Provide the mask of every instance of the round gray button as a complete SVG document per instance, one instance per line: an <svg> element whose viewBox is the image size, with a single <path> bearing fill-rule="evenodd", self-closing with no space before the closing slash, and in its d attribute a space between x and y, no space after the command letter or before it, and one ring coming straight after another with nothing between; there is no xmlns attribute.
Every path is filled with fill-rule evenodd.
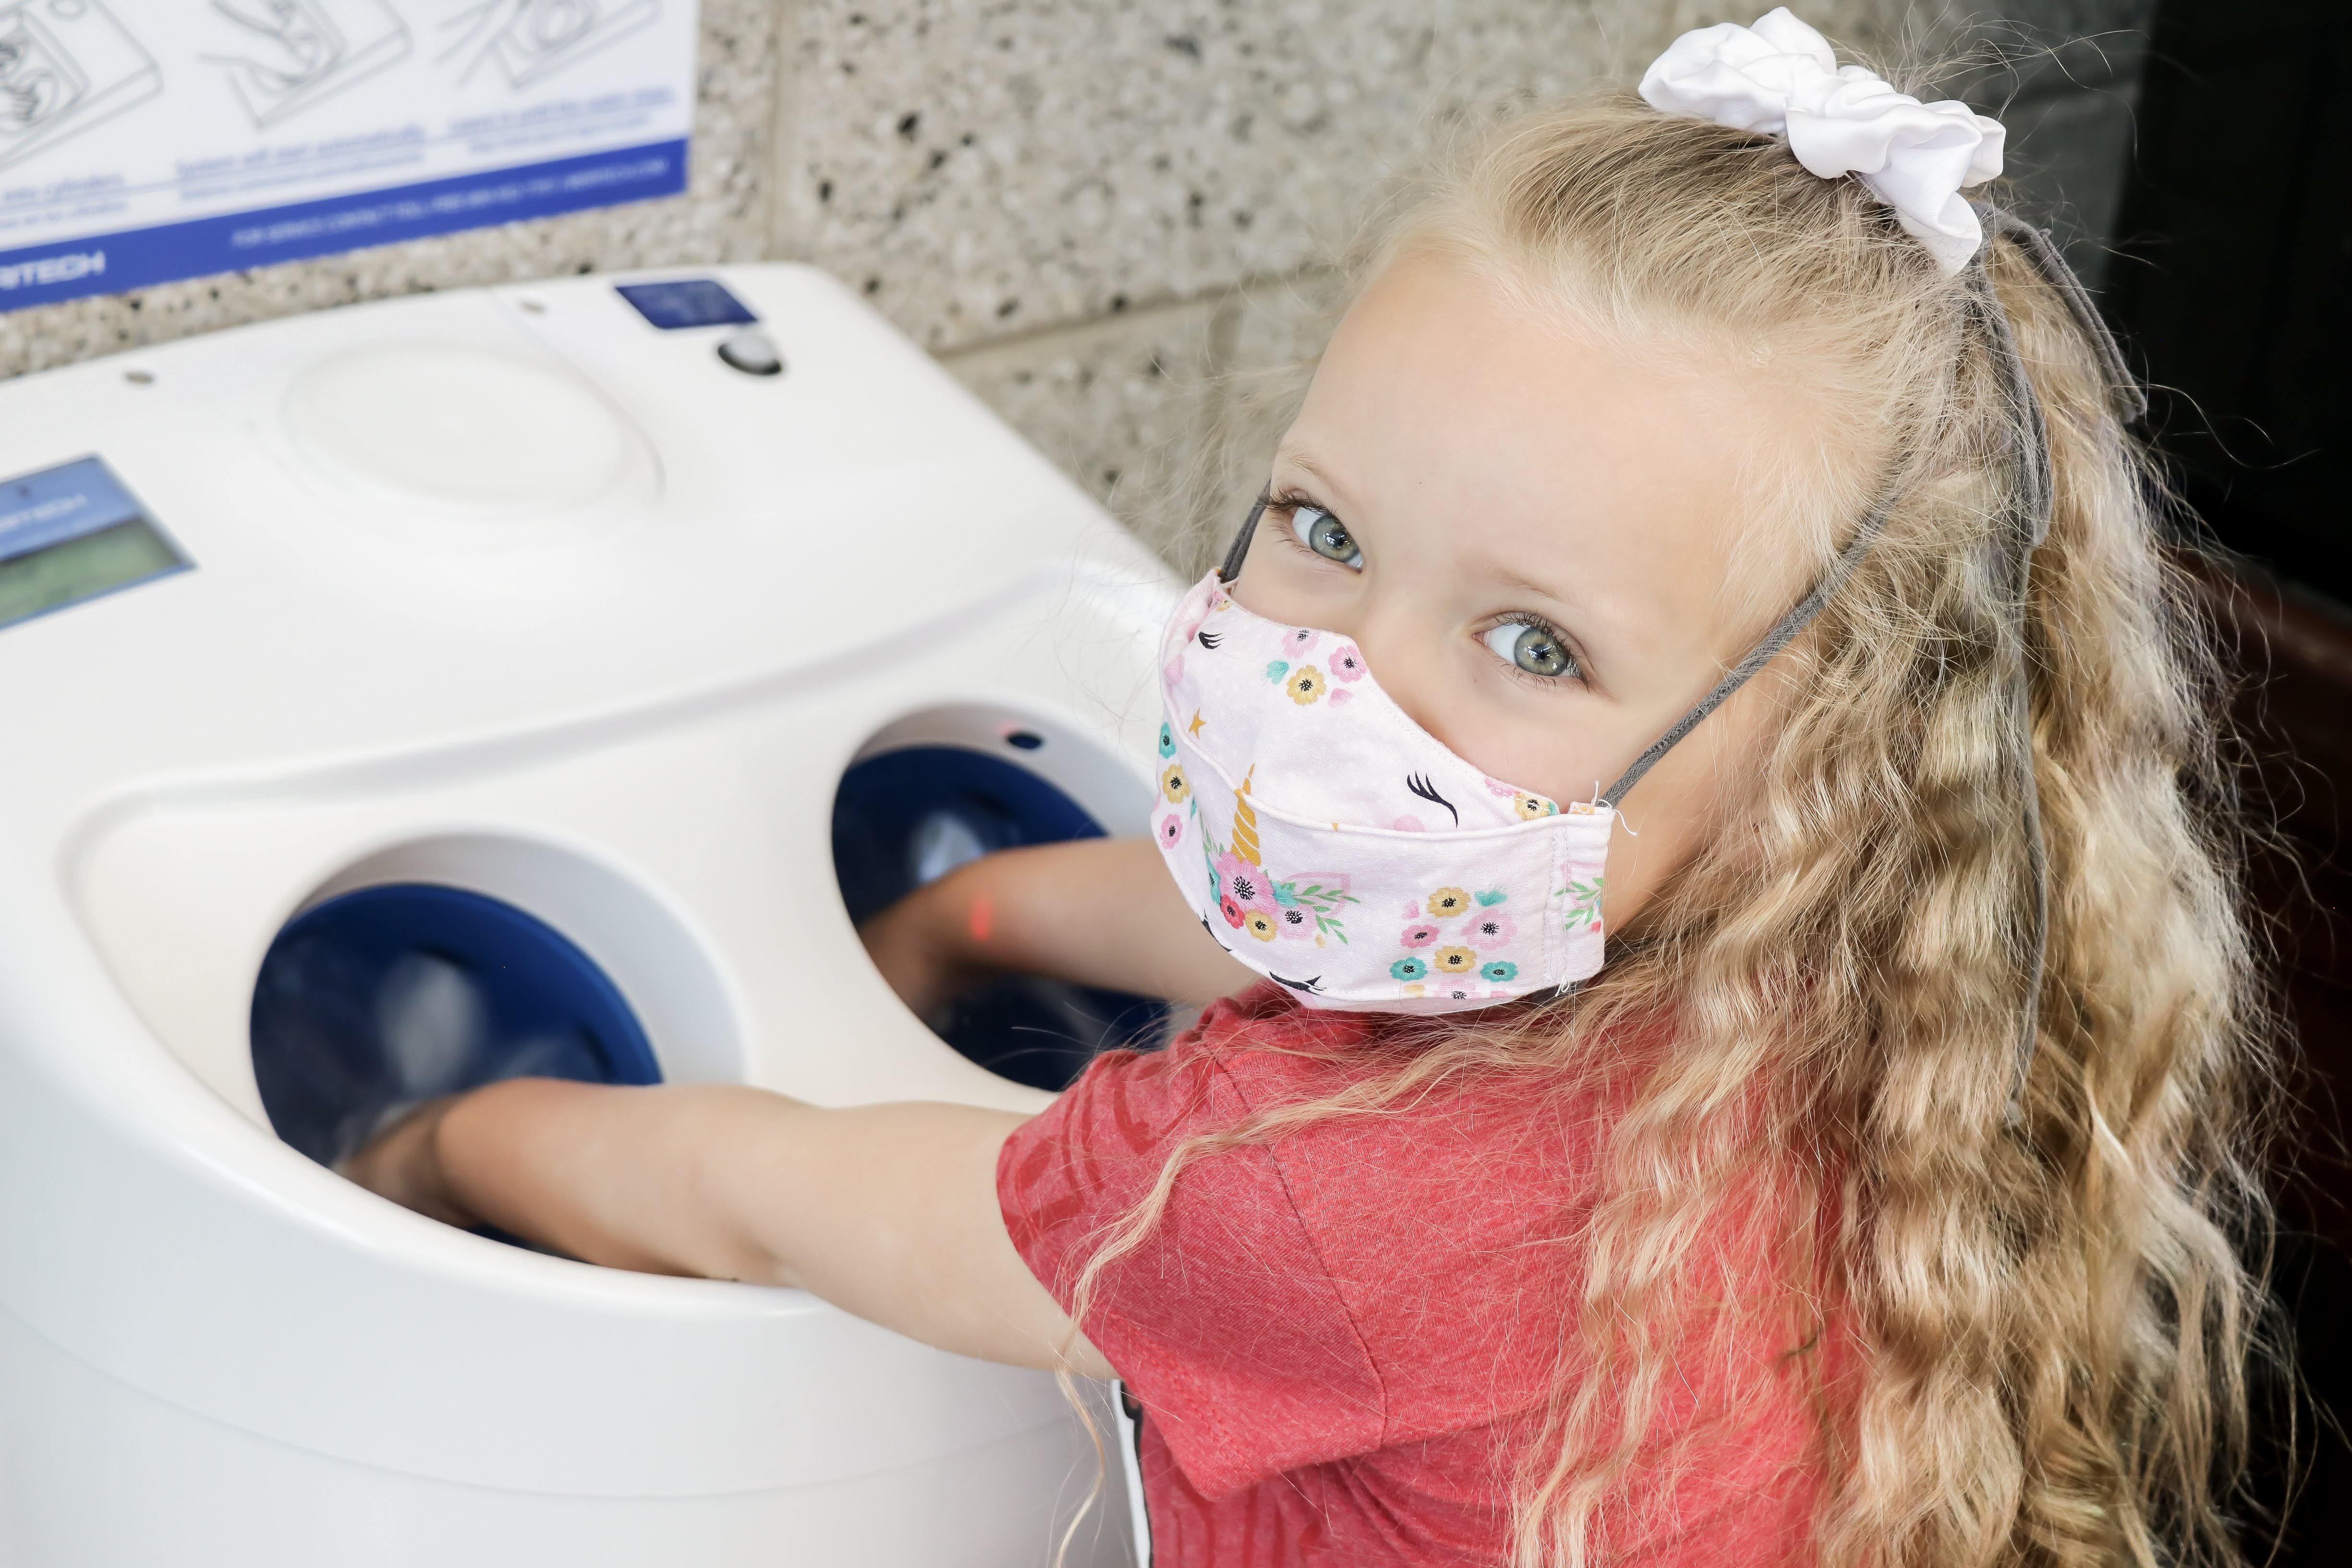
<svg viewBox="0 0 2352 1568"><path fill-rule="evenodd" d="M730 367L748 374L766 376L781 374L784 367L780 351L767 334L754 328L744 328L729 336L717 348L718 356Z"/></svg>

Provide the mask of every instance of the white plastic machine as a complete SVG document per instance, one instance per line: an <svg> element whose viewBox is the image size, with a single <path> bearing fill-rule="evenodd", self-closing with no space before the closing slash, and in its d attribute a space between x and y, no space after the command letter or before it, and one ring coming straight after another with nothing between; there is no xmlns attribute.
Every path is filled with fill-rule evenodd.
<svg viewBox="0 0 2352 1568"><path fill-rule="evenodd" d="M918 881L991 847L1143 826L1152 781L1154 637L1173 594L1164 570L932 363L826 276L766 265L416 298L239 330L0 384L0 1562L20 1568L185 1564L1042 1564L1097 1476L1097 1448L1048 1376L940 1354L790 1291L606 1271L423 1220L345 1183L324 1164L414 1099L512 1073L756 1083L827 1104L919 1098L1032 1108L1099 1041L1151 1026L1151 1006L1031 985L978 998L941 1039L899 1005L864 956L852 922ZM1069 1563L1127 1558L1118 1461Z"/></svg>

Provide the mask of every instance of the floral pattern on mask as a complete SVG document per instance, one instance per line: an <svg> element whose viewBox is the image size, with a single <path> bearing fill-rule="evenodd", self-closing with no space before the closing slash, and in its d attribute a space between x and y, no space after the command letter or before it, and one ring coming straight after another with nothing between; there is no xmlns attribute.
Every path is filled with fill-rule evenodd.
<svg viewBox="0 0 2352 1568"><path fill-rule="evenodd" d="M1465 938L1484 952L1508 947L1517 934L1517 923L1508 912L1498 908L1481 908L1471 915L1465 928Z"/></svg>
<svg viewBox="0 0 2352 1568"><path fill-rule="evenodd" d="M1383 691L1354 643L1338 633L1269 622L1237 604L1211 578L1185 597L1162 646L1167 718L1156 736L1160 790L1151 830L1194 907L1233 956L1297 991L1310 1005L1449 1012L1549 990L1592 973L1601 960L1599 888L1613 814L1596 805L1568 805L1484 774L1428 735ZM1385 944L1356 923L1365 902L1402 915Z"/></svg>
<svg viewBox="0 0 2352 1568"><path fill-rule="evenodd" d="M1202 851L1206 860L1211 893L1227 924L1264 942L1283 938L1323 946L1328 942L1345 944L1349 941L1341 909L1359 900L1349 889L1345 874L1308 873L1282 879L1262 865L1255 809L1249 797L1254 771L1235 792L1231 846L1219 846L1203 835Z"/></svg>
<svg viewBox="0 0 2352 1568"><path fill-rule="evenodd" d="M1571 880L1562 893L1569 900L1565 920L1568 929L1588 928L1597 936L1601 931L1601 909L1605 878L1596 875L1586 880Z"/></svg>
<svg viewBox="0 0 2352 1568"><path fill-rule="evenodd" d="M1452 920L1465 913L1472 907L1470 896L1464 889L1446 886L1431 894L1426 903L1427 912L1432 918L1442 921Z"/></svg>

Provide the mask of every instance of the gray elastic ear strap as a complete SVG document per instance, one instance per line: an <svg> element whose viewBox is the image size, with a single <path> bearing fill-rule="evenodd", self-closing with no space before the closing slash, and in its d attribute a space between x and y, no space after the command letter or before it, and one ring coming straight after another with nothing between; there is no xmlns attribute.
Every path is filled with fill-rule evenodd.
<svg viewBox="0 0 2352 1568"><path fill-rule="evenodd" d="M1219 582L1228 585L1238 579L1262 515L1270 503L1270 497L1261 494L1230 545L1223 561L1218 570Z"/></svg>
<svg viewBox="0 0 2352 1568"><path fill-rule="evenodd" d="M2031 443L2015 479L2021 492L2013 501L2026 532L2022 550L2028 555L2046 536L2053 502L2053 479L2042 411L2019 357L2012 331L1984 271L1986 249L1979 247L1969 287L2004 376L2004 395ZM1678 742L1782 650L1815 616L1853 572L1885 522L1895 498L1883 497L1813 592L1788 613L1718 685L1634 762L1601 799L1616 803ZM1990 235L2010 238L2067 307L2074 325L2097 355L2110 408L2126 423L2144 416L2148 405L2115 339L2080 281L2048 235L2002 208L1974 204ZM2020 558L2019 604L2023 604L2025 560ZM1236 550L1246 547L1246 531Z"/></svg>
<svg viewBox="0 0 2352 1568"><path fill-rule="evenodd" d="M1652 744L1595 803L1616 803L1685 737L1775 658L1818 616L1823 607L1850 577L1883 530L1896 500L1892 491L1875 502L1845 547L1808 595L1792 607L1705 697Z"/></svg>
<svg viewBox="0 0 2352 1568"><path fill-rule="evenodd" d="M1790 644L1818 614L1855 569L1884 527L1896 499L1891 492L1874 505L1845 548L1811 592L1780 619L1729 673L1687 713L1638 757L1614 784L1601 795L1601 801L1616 802L1678 742ZM1237 580L1260 521L1270 501L1262 495L1239 529L1218 572L1219 582L1229 584Z"/></svg>
<svg viewBox="0 0 2352 1568"><path fill-rule="evenodd" d="M2013 1127L2022 1121L2021 1100L2038 1040L2039 1007L2046 971L2049 917L2048 868L2033 759L2028 633L2032 555L2047 536L2054 503L2054 478L2044 411L2022 363L2011 324L1998 300L1986 267L1991 236L2009 238L2066 306L2074 326L2097 356L2108 406L2120 422L2144 417L2147 400L2081 282L2048 235L2000 207L1976 205L1990 233L1972 267L1969 283L1974 314L1995 356L2014 428L2022 433L2025 449L2015 455L2011 508L2017 534L2012 551L2011 693L2016 784L2032 890L2028 964L2007 1121ZM1885 524L1895 500L1892 494L1879 500L1814 590L1789 612L1706 696L1645 751L1601 797L1617 803L1682 739L1788 646L1815 617L1853 573Z"/></svg>
<svg viewBox="0 0 2352 1568"><path fill-rule="evenodd" d="M2115 337L2092 301L2084 285L2046 231L2037 228L2009 211L1988 204L1971 203L1990 234L2011 240L2046 284L2062 298L2078 331L2089 342L2097 357L2109 406L2119 420L2126 424L2144 418L2150 408L2146 392L2133 375Z"/></svg>
<svg viewBox="0 0 2352 1568"><path fill-rule="evenodd" d="M2046 414L2022 363L2013 328L1990 282L1985 252L1980 252L1969 280L1978 316L1996 355L2014 426L2029 447L2019 456L2013 502L2020 540L2015 552L2012 705L2021 819L2032 892L2030 962L2007 1119L2012 1128L2023 1121L2022 1099L2038 1044L2039 1009L2046 972L2049 918L2048 869L2033 754L2028 637L2032 552L2046 539L2054 504L2054 482ZM2040 277L2065 302L2075 327L2098 357L2107 406L2119 421L2128 423L2147 414L2147 400L2084 287L2048 235L2002 208L1974 203L1990 234L2011 239Z"/></svg>
<svg viewBox="0 0 2352 1568"><path fill-rule="evenodd" d="M2011 567L2009 587L2013 621L2009 630L2013 771L2032 892L2027 968L2006 1120L2011 1127L2022 1122L2022 1098L2038 1043L2039 1006L2046 969L2049 914L2048 872L2033 752L2029 635L2032 556L2047 534L2054 499L2044 412L2021 361L2011 323L1999 303L1981 254L1968 280L1975 315L1994 353L2013 428L2021 433L2025 449L2015 453L2011 510L2017 538L2006 553Z"/></svg>

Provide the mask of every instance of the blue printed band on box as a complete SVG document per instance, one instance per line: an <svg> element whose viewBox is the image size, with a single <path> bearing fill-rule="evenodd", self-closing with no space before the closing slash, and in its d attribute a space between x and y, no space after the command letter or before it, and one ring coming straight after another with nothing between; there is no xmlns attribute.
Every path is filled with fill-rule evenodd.
<svg viewBox="0 0 2352 1568"><path fill-rule="evenodd" d="M687 188L688 143L681 140L504 170L91 237L68 247L0 251L0 311L199 276L305 258L495 224L544 217L622 202L677 195Z"/></svg>

